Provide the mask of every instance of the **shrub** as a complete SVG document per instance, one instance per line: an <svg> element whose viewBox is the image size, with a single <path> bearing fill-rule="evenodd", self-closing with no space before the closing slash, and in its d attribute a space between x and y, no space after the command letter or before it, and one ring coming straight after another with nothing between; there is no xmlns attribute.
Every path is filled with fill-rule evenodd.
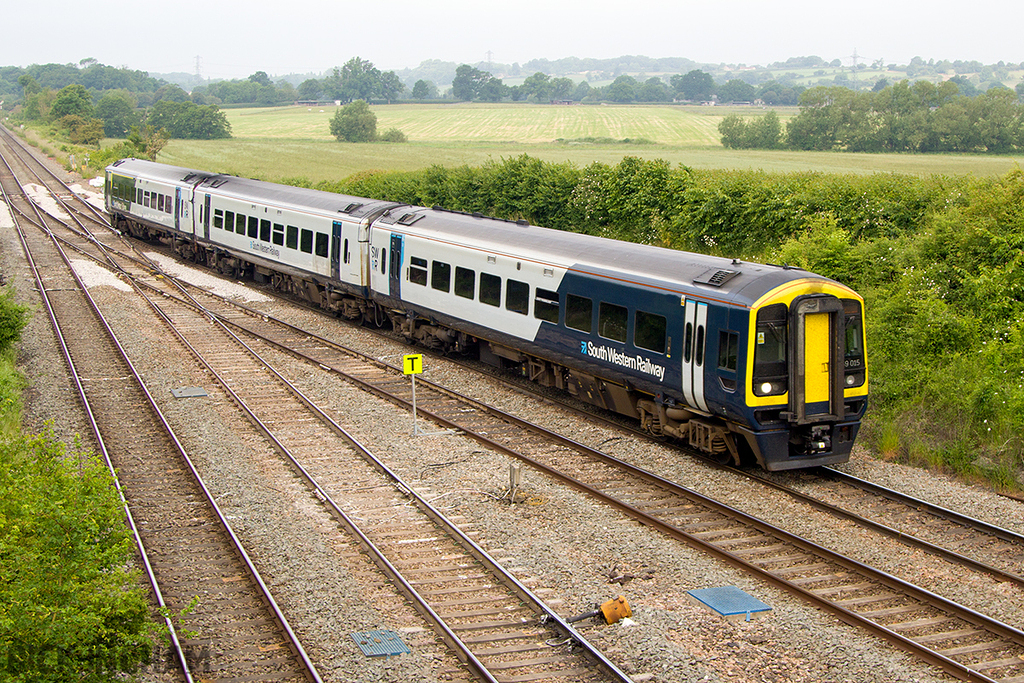
<svg viewBox="0 0 1024 683"><path fill-rule="evenodd" d="M396 128L392 128L385 131L379 135L378 140L382 142L401 143L409 142L407 136L400 130Z"/></svg>

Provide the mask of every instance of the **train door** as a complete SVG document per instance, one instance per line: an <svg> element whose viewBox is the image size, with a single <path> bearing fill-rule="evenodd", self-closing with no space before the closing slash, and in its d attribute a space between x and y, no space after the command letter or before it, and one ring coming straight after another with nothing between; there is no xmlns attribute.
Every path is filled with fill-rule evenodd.
<svg viewBox="0 0 1024 683"><path fill-rule="evenodd" d="M708 304L686 299L684 303L684 316L685 322L683 342L682 377L683 395L689 405L707 413L708 409L704 393L704 368L707 344L706 333Z"/></svg>
<svg viewBox="0 0 1024 683"><path fill-rule="evenodd" d="M346 281L361 287L368 287L370 283L368 266L369 260L369 220L364 220L357 224L345 224L342 235L342 253L341 257Z"/></svg>
<svg viewBox="0 0 1024 683"><path fill-rule="evenodd" d="M181 195L182 193L180 187L176 187L175 190L174 213L174 226L175 230L180 230L180 224L182 201Z"/></svg>
<svg viewBox="0 0 1024 683"><path fill-rule="evenodd" d="M392 234L390 242L389 287L389 295L399 300L401 297L401 277L403 258L403 236L398 234Z"/></svg>
<svg viewBox="0 0 1024 683"><path fill-rule="evenodd" d="M334 221L332 229L330 257L331 267L331 276L333 280L337 281L341 279L341 253L342 231L342 222Z"/></svg>
<svg viewBox="0 0 1024 683"><path fill-rule="evenodd" d="M845 326L844 309L841 301L834 296L812 295L795 299L790 307L790 348L792 361L790 365L790 413L798 424L826 421L838 421L844 418L844 356Z"/></svg>
<svg viewBox="0 0 1024 683"><path fill-rule="evenodd" d="M211 194L205 194L204 209L202 217L203 231L204 239L209 240L210 238L210 223L211 201Z"/></svg>

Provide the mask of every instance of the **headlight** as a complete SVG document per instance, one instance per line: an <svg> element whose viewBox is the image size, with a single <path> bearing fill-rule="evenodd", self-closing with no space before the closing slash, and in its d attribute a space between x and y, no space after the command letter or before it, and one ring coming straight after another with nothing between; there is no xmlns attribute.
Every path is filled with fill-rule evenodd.
<svg viewBox="0 0 1024 683"><path fill-rule="evenodd" d="M761 389L762 393L767 395L772 393L772 383L766 382L761 385Z"/></svg>

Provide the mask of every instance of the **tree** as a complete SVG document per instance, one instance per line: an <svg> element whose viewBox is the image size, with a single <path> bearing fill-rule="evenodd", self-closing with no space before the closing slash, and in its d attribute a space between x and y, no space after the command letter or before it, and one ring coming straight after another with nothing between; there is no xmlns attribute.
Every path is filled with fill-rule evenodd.
<svg viewBox="0 0 1024 683"><path fill-rule="evenodd" d="M168 84L158 89L154 95L154 102L161 101L184 102L191 101L189 94L176 84Z"/></svg>
<svg viewBox="0 0 1024 683"><path fill-rule="evenodd" d="M353 57L341 68L340 99L344 102L351 102L358 99L367 100L381 94L381 72L368 60L364 60L358 57Z"/></svg>
<svg viewBox="0 0 1024 683"><path fill-rule="evenodd" d="M413 99L436 99L438 96L438 91L436 86L431 81L420 79L415 83L412 92Z"/></svg>
<svg viewBox="0 0 1024 683"><path fill-rule="evenodd" d="M297 96L299 100L318 101L321 97L323 93L323 85L321 81L314 79L307 79L300 84L297 90Z"/></svg>
<svg viewBox="0 0 1024 683"><path fill-rule="evenodd" d="M104 131L104 125L102 120L94 118L85 118L81 116L72 114L61 118L58 122L61 127L67 134L69 139L73 144L84 145L98 145Z"/></svg>
<svg viewBox="0 0 1024 683"><path fill-rule="evenodd" d="M608 86L607 91L608 98L613 101L621 103L632 102L636 100L637 81L632 76L626 75L622 75L617 78Z"/></svg>
<svg viewBox="0 0 1024 683"><path fill-rule="evenodd" d="M97 458L65 453L63 444L49 435L37 437L12 439L0 445L0 578L0 678L18 683L71 681L110 682L121 680L120 671L132 672L149 659L151 651L149 608L136 572L127 568L136 548L124 519L124 509L107 469Z"/></svg>
<svg viewBox="0 0 1024 683"><path fill-rule="evenodd" d="M157 129L150 125L146 125L141 127L137 126L132 127L128 136L128 141L135 149L139 150L140 155L151 160L155 160L157 155L167 143L169 138L169 133L163 128Z"/></svg>
<svg viewBox="0 0 1024 683"><path fill-rule="evenodd" d="M552 97L552 89L549 76L541 72L537 72L526 78L521 87L521 91L525 96L525 98L532 98L538 102L546 103L550 101Z"/></svg>
<svg viewBox="0 0 1024 683"><path fill-rule="evenodd" d="M377 118L365 100L357 100L338 109L330 124L330 131L339 141L356 142L373 142L377 136L376 128Z"/></svg>
<svg viewBox="0 0 1024 683"><path fill-rule="evenodd" d="M405 89L405 86L394 71L388 71L379 75L379 93L381 97L389 102L398 98Z"/></svg>
<svg viewBox="0 0 1024 683"><path fill-rule="evenodd" d="M744 102L751 102L755 99L756 91L755 87L739 79L731 79L724 84L718 87L718 100L723 103Z"/></svg>
<svg viewBox="0 0 1024 683"><path fill-rule="evenodd" d="M248 80L260 86L272 86L273 84L267 73L263 71L258 71L248 77Z"/></svg>
<svg viewBox="0 0 1024 683"><path fill-rule="evenodd" d="M480 100L488 102L498 102L509 94L509 88L502 83L501 79L490 77L481 87L478 94Z"/></svg>
<svg viewBox="0 0 1024 683"><path fill-rule="evenodd" d="M637 99L642 102L662 102L670 100L668 88L664 82L659 77L651 77L640 86L637 91Z"/></svg>
<svg viewBox="0 0 1024 683"><path fill-rule="evenodd" d="M575 85L571 79L566 77L553 78L550 82L552 99L559 100L566 100L571 99Z"/></svg>
<svg viewBox="0 0 1024 683"><path fill-rule="evenodd" d="M671 77L670 83L682 100L699 101L706 101L711 99L714 93L715 84L712 76L700 70L692 70L684 75L675 75Z"/></svg>
<svg viewBox="0 0 1024 683"><path fill-rule="evenodd" d="M135 103L129 93L119 90L106 93L99 101L96 106L96 115L103 121L104 133L107 137L124 138L133 125L137 123L135 112Z"/></svg>
<svg viewBox="0 0 1024 683"><path fill-rule="evenodd" d="M459 100L468 101L472 101L478 99L480 92L485 84L486 84L492 79L492 75L465 64L458 66L456 74L452 82L452 92L454 97Z"/></svg>
<svg viewBox="0 0 1024 683"><path fill-rule="evenodd" d="M23 95L26 96L37 94L41 92L42 88L36 80L29 74L25 73L18 77L18 83L21 87L23 91Z"/></svg>
<svg viewBox="0 0 1024 683"><path fill-rule="evenodd" d="M747 124L738 114L731 114L724 117L718 126L718 130L721 135L721 141L724 147L728 149L744 149L747 137Z"/></svg>
<svg viewBox="0 0 1024 683"><path fill-rule="evenodd" d="M50 110L50 116L52 120L58 120L69 115L76 115L86 118L92 118L94 111L92 98L83 85L73 84L65 87L59 91Z"/></svg>
<svg viewBox="0 0 1024 683"><path fill-rule="evenodd" d="M592 89L588 82L582 80L575 88L572 93L572 99L576 101L581 101L590 95Z"/></svg>
<svg viewBox="0 0 1024 683"><path fill-rule="evenodd" d="M149 112L147 122L156 129L165 129L171 138L186 139L221 139L230 137L230 124L223 113L214 105L198 105L192 102L177 103L164 100L155 104Z"/></svg>

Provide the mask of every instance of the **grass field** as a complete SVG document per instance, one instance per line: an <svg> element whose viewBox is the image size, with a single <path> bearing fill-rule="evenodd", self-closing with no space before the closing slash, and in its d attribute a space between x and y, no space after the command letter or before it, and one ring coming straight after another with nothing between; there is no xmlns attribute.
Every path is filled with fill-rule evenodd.
<svg viewBox="0 0 1024 683"><path fill-rule="evenodd" d="M415 170L435 164L446 166L477 165L494 160L526 154L551 162L570 162L582 167L594 162L614 164L629 155L698 168L758 169L775 172L810 171L837 173L875 173L999 175L1013 169L1024 157L929 155L892 155L745 150L725 150L720 144L716 126L729 112L754 117L765 112L751 108L647 105L570 106L464 103L440 105L397 104L373 107L380 131L398 127L411 141L403 144L368 144L338 143L329 133L329 123L337 107L296 107L224 110L232 127L233 139L216 141L171 140L159 156L161 162L270 180L305 178L313 181L335 180L368 170ZM794 108L777 110L784 122L797 113ZM583 138L615 140L619 142L582 142ZM627 138L645 143L621 142Z"/></svg>

